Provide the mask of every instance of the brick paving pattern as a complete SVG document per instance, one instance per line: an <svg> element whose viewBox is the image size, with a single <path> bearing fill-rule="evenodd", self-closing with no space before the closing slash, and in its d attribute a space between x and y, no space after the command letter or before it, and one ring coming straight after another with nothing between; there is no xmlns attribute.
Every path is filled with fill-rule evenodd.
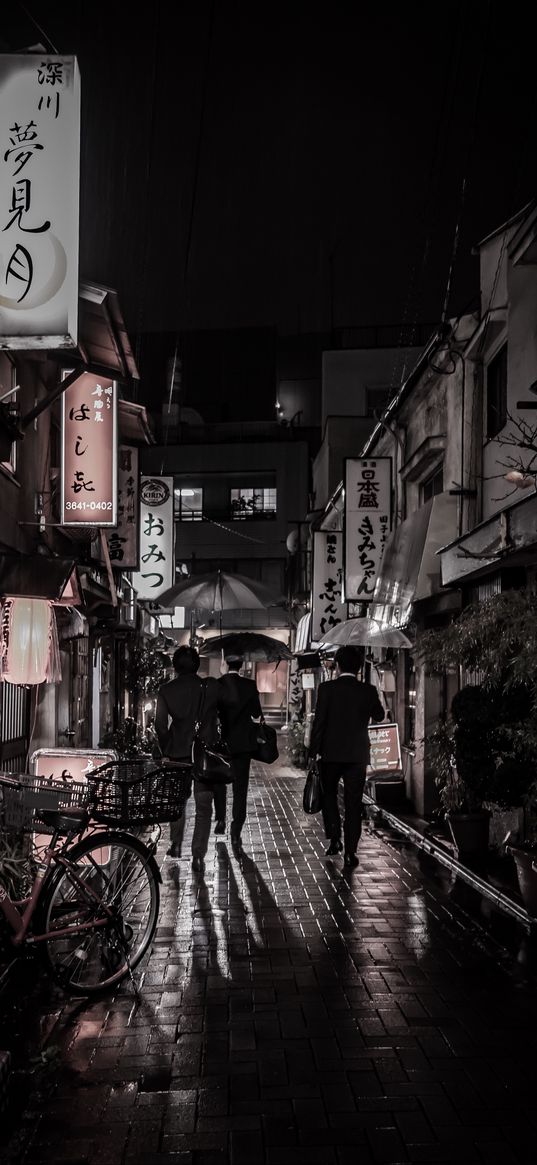
<svg viewBox="0 0 537 1165"><path fill-rule="evenodd" d="M449 884L437 878L414 850L366 829L360 844L360 867L344 873L340 859L325 859L320 817L307 818L301 807L304 773L255 765L244 837L245 856L238 860L226 840L212 837L204 878L190 872L190 845L193 805L189 803L181 860L165 859L167 826L160 847L163 881L160 920L153 951L143 970L141 1002L137 1003L128 984L115 995L87 1005L68 1001L47 982L35 990L34 1075L28 1074L29 1045L18 1055L26 1090L20 1126L0 1151L3 1161L32 1165L308 1165L395 1165L405 1162L475 1162L506 1165L537 1162L537 1111L534 1101L533 1047L536 1028L534 994L515 959L471 918Z"/></svg>

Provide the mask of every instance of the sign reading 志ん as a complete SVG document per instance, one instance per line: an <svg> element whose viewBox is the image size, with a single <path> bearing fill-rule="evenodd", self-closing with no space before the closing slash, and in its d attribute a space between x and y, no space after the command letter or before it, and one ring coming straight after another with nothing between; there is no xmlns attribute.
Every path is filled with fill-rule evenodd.
<svg viewBox="0 0 537 1165"><path fill-rule="evenodd" d="M75 347L77 342L78 283L80 107L80 78L76 58L33 54L0 55L0 332L2 348L25 349Z"/></svg>
<svg viewBox="0 0 537 1165"><path fill-rule="evenodd" d="M344 594L347 601L357 600L368 601L372 600L386 541L391 528L391 458L374 457L365 459L349 458L345 459L344 578Z"/></svg>
<svg viewBox="0 0 537 1165"><path fill-rule="evenodd" d="M140 557L139 572L133 575L132 582L139 599L156 599L175 582L174 528L173 491L173 477L156 477L142 476L140 488Z"/></svg>
<svg viewBox="0 0 537 1165"><path fill-rule="evenodd" d="M137 569L139 565L138 534L139 530L139 475L138 471L139 453L136 447L119 445L118 470L117 528L106 534L111 564L123 570Z"/></svg>
<svg viewBox="0 0 537 1165"><path fill-rule="evenodd" d="M313 642L320 642L329 630L346 618L346 610L342 600L342 533L318 531L314 533L313 550L313 585L311 638Z"/></svg>
<svg viewBox="0 0 537 1165"><path fill-rule="evenodd" d="M62 460L61 525L109 527L117 523L117 386L115 381L88 373L82 373L78 379L65 390L62 397Z"/></svg>

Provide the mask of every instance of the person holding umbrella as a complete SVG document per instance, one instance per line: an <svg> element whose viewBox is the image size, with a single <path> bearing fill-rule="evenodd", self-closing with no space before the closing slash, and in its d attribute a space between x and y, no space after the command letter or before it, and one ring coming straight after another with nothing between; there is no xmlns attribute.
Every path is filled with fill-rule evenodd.
<svg viewBox="0 0 537 1165"><path fill-rule="evenodd" d="M262 715L259 693L254 681L240 675L243 659L236 656L227 656L228 673L217 680L220 689L219 704L223 734L232 755L234 773L232 815L230 834L232 847L238 852L242 850L241 833L246 817L250 762L256 747L254 720L258 720ZM215 794L216 833L223 833L225 829L226 797L226 788L222 785Z"/></svg>

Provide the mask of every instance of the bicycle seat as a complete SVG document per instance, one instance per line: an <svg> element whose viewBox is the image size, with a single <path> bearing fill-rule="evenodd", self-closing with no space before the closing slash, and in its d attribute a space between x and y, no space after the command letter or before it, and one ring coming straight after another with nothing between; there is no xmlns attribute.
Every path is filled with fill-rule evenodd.
<svg viewBox="0 0 537 1165"><path fill-rule="evenodd" d="M76 831L87 823L87 811L83 808L79 807L71 808L66 808L55 810L50 809L36 810L36 815L38 820L53 830L62 833L68 833L72 831Z"/></svg>

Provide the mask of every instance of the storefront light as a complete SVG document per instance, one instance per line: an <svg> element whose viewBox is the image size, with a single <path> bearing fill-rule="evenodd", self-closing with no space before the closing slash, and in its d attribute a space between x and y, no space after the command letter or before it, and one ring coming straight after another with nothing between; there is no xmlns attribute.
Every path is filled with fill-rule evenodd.
<svg viewBox="0 0 537 1165"><path fill-rule="evenodd" d="M55 616L51 602L46 599L7 596L2 600L0 643L0 679L11 684L24 685L33 685L45 682L58 682L61 678L61 673L58 640Z"/></svg>

